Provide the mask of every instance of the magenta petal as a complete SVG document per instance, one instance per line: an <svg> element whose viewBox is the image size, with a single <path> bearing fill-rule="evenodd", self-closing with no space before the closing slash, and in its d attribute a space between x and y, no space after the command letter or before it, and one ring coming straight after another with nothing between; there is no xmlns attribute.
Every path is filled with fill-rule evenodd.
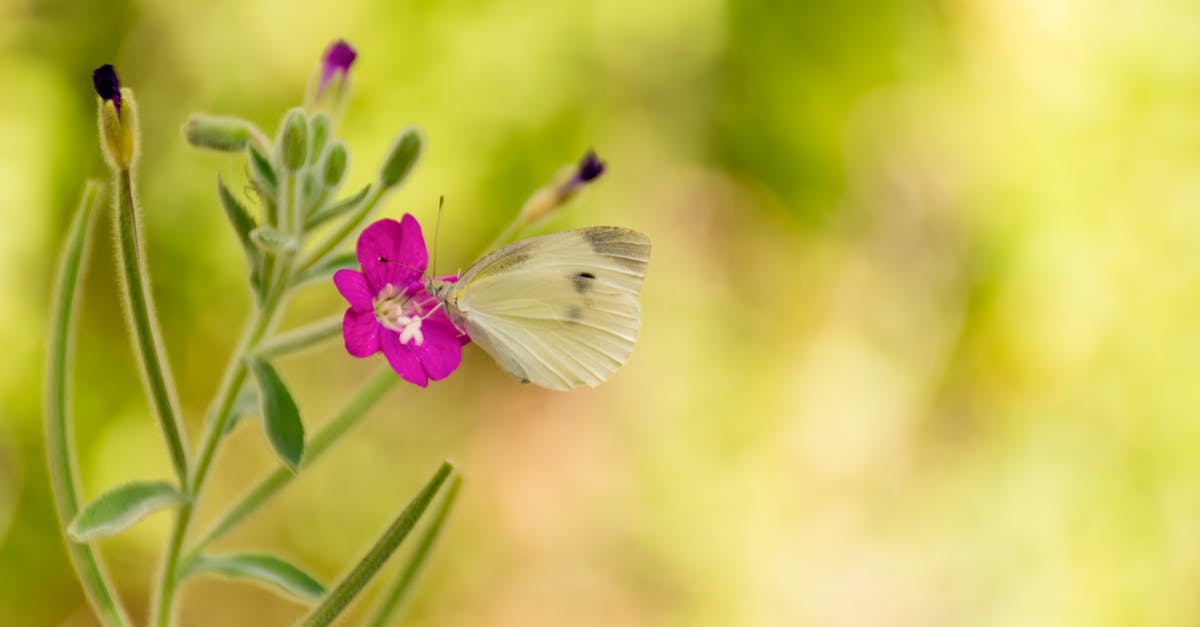
<svg viewBox="0 0 1200 627"><path fill-rule="evenodd" d="M389 283L398 291L413 281L420 279L425 270L428 260L425 244L419 223L410 214L405 214L401 221L386 219L380 220L367 227L359 237L356 249L358 260L374 293L382 292Z"/></svg>
<svg viewBox="0 0 1200 627"><path fill-rule="evenodd" d="M343 297L350 303L352 309L359 312L374 311L374 296L364 275L351 269L340 269L333 276L334 284Z"/></svg>
<svg viewBox="0 0 1200 627"><path fill-rule="evenodd" d="M425 370L421 365L417 355L412 349L412 345L401 345L398 333L385 330L380 337L380 344L386 358L391 366L403 379L421 387L427 387L427 378Z"/></svg>
<svg viewBox="0 0 1200 627"><path fill-rule="evenodd" d="M459 367L462 357L462 346L457 329L447 320L440 322L431 317L422 324L423 342L414 349L430 379L439 380L446 377Z"/></svg>
<svg viewBox="0 0 1200 627"><path fill-rule="evenodd" d="M343 334L346 351L351 355L360 358L368 357L380 351L380 343L379 339L380 325L376 319L373 311L359 312L352 308L346 310L343 320Z"/></svg>

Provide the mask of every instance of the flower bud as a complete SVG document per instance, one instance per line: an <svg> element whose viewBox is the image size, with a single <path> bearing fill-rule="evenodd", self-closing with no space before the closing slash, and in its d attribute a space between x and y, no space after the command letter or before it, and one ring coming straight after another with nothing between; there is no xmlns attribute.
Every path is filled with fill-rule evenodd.
<svg viewBox="0 0 1200 627"><path fill-rule="evenodd" d="M284 166L291 172L296 172L304 166L308 153L308 122L303 109L294 108L286 114L280 134L280 159Z"/></svg>
<svg viewBox="0 0 1200 627"><path fill-rule="evenodd" d="M318 89L318 98L323 93L333 79L337 76L343 84L347 78L349 70L357 56L356 51L344 40L338 40L328 47L322 61L321 77Z"/></svg>
<svg viewBox="0 0 1200 627"><path fill-rule="evenodd" d="M340 185L348 168L349 156L347 149L344 143L339 140L335 140L329 148L323 162L323 178L324 182L327 187L334 188Z"/></svg>
<svg viewBox="0 0 1200 627"><path fill-rule="evenodd" d="M577 165L563 167L556 174L551 184L535 191L523 206L518 219L524 224L530 224L540 221L575 198L583 188L599 177L604 171L606 166L597 156L594 151L589 151Z"/></svg>
<svg viewBox="0 0 1200 627"><path fill-rule="evenodd" d="M114 67L106 64L96 69L93 74L93 83L97 93L101 100L98 112L98 123L103 154L112 167L120 169L129 169L137 158L137 125L136 106L131 90L121 88Z"/></svg>
<svg viewBox="0 0 1200 627"><path fill-rule="evenodd" d="M248 144L251 137L251 128L248 122L236 118L208 116L201 114L193 114L184 125L182 129L186 139L192 146L226 152L235 152L244 149Z"/></svg>
<svg viewBox="0 0 1200 627"><path fill-rule="evenodd" d="M298 249L299 244L296 238L268 226L260 226L250 231L250 238L256 246L265 251L274 253L291 252Z"/></svg>
<svg viewBox="0 0 1200 627"><path fill-rule="evenodd" d="M322 186L316 173L311 170L306 170L303 174L301 181L301 215L306 216L314 210L323 193Z"/></svg>
<svg viewBox="0 0 1200 627"><path fill-rule="evenodd" d="M319 112L310 120L310 144L309 163L316 163L321 157L325 149L326 144L330 136L332 125L332 120L328 113L323 112Z"/></svg>
<svg viewBox="0 0 1200 627"><path fill-rule="evenodd" d="M419 127L411 126L404 130L392 144L379 175L380 182L384 188L390 188L403 181L419 160L423 149L424 139Z"/></svg>

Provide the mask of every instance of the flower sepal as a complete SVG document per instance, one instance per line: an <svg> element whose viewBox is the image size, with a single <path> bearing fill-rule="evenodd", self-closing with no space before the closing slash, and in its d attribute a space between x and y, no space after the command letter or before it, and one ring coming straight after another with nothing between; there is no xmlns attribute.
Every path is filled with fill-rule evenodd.
<svg viewBox="0 0 1200 627"><path fill-rule="evenodd" d="M100 99L98 119L103 154L112 167L122 170L130 170L137 157L138 134L137 117L137 107L132 91L126 88L121 88L118 77L113 66L106 64L93 71L93 84Z"/></svg>

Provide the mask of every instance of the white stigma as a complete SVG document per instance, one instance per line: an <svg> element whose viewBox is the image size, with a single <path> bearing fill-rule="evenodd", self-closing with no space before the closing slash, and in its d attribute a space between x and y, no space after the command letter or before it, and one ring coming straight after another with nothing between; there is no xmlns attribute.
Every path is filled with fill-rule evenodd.
<svg viewBox="0 0 1200 627"><path fill-rule="evenodd" d="M423 335L421 331L422 318L418 316L402 316L399 321L403 324L403 328L400 333L400 340L402 344L406 344L411 340L415 342L416 346L421 346L423 343Z"/></svg>

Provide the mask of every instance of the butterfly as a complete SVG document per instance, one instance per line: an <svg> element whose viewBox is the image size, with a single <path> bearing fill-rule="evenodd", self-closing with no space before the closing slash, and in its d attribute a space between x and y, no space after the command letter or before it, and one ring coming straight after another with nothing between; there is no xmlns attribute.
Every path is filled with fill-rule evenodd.
<svg viewBox="0 0 1200 627"><path fill-rule="evenodd" d="M455 325L494 358L499 365L522 382L557 390L570 390L585 384L595 388L629 360L641 323L639 299L651 249L650 238L639 232L621 227L589 227L522 240L496 250L476 261L454 282L426 278L428 291L441 305Z"/></svg>

